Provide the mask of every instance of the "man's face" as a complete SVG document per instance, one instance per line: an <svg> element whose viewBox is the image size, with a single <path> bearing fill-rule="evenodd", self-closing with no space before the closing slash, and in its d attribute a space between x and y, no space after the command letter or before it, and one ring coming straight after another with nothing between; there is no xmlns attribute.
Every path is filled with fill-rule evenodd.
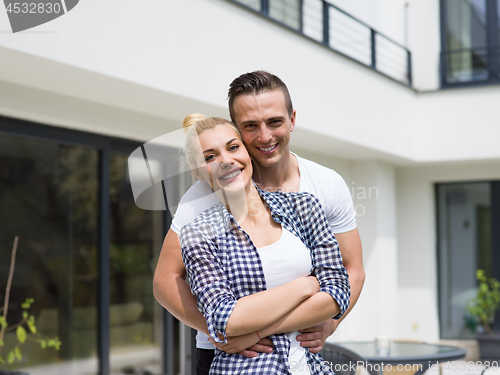
<svg viewBox="0 0 500 375"><path fill-rule="evenodd" d="M287 110L284 96L281 90L273 90L275 91L266 92L255 95L251 94L241 95L236 98L233 103L234 119L241 132L243 140L249 153L255 160L259 164L264 167L276 166L289 151L289 146L290 134L293 130L295 123L295 110L290 118Z"/></svg>

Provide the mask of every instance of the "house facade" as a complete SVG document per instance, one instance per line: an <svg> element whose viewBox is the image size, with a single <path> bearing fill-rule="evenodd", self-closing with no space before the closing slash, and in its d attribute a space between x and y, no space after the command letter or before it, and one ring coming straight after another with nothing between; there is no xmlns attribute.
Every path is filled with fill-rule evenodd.
<svg viewBox="0 0 500 375"><path fill-rule="evenodd" d="M138 208L130 187L128 156L150 140L164 136L162 164L169 170L168 194L175 202L188 185L183 174L177 173L180 163L178 138L165 136L179 130L184 116L194 112L228 118L226 94L229 83L242 73L262 68L279 76L288 86L298 118L290 140L293 152L336 170L344 178L352 195L363 246L366 282L358 304L331 338L331 342L371 340L378 335L434 342L449 340L473 348L473 336L464 328L465 304L476 288L475 271L479 268L500 279L500 122L497 108L500 101L499 70L500 0L329 0L216 0L100 2L85 0L63 16L29 31L11 34L7 13L0 9L0 245L1 296L6 283L14 237L20 236L9 311L13 324L26 297L36 298L32 308L40 334L61 339L61 351L41 350L38 343L26 342L22 361L10 367L28 369L32 375L53 374L191 373L192 332L161 309L152 296L152 277L160 248L171 218L167 209L145 210ZM5 348L16 345L13 332L6 333Z"/></svg>

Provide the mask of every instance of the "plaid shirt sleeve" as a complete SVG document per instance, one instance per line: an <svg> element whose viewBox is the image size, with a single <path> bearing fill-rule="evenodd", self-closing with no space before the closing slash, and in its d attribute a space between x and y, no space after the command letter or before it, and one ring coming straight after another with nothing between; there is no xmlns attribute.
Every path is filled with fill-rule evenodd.
<svg viewBox="0 0 500 375"><path fill-rule="evenodd" d="M328 293L338 304L340 308L340 313L333 318L338 319L343 315L349 306L350 290L349 278L346 270L343 265L338 243L329 226L323 209L318 199L310 194L305 194L298 200L296 209L301 218L303 235L312 252L313 267L317 278L320 284L320 291Z"/></svg>
<svg viewBox="0 0 500 375"><path fill-rule="evenodd" d="M217 254L217 249L213 232L209 224L197 225L190 224L183 227L181 233L180 239L181 243L183 261L189 277L192 292L197 298L198 309L205 315L210 336L217 342L227 343L225 329L230 316L236 304L237 298L231 289L231 285L221 264L221 260ZM223 340L219 339L217 332L223 336Z"/></svg>

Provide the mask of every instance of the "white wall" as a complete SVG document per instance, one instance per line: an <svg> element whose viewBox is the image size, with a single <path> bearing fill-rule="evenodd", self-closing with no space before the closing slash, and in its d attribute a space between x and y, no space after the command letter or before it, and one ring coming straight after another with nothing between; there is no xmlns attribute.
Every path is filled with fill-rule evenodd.
<svg viewBox="0 0 500 375"><path fill-rule="evenodd" d="M412 53L412 67L414 87L419 91L430 91L440 89L439 68L440 67L439 56L441 49L440 34L439 1L435 0L416 0L414 1L408 1L408 44L409 48Z"/></svg>
<svg viewBox="0 0 500 375"><path fill-rule="evenodd" d="M331 161L330 166L336 169L344 178L352 195L356 213L357 222L363 245L363 258L366 275L366 281L361 295L356 306L342 323L329 341L336 342L357 340L364 341L370 340L379 335L388 335L392 337L399 337L398 322L401 318L398 309L398 251L396 227L396 215L395 170L393 166L387 163L372 161L353 161L349 162L338 159ZM307 154L302 152L301 155L313 158L315 154ZM319 157L314 159L319 162L327 161Z"/></svg>
<svg viewBox="0 0 500 375"><path fill-rule="evenodd" d="M499 158L500 151L495 142L499 135L500 128L491 126L495 114L493 106L487 104L498 102L498 90L486 88L418 95L412 90L392 80L225 0L188 0L180 2L149 2L147 6L138 7L135 1L123 0L117 10L114 3L86 0L66 15L30 31L16 34L0 33L0 80L114 108L124 109L164 119L172 125L179 123L186 114L194 111L227 116L225 95L229 82L243 72L261 68L277 73L289 86L298 115L297 129L303 147L328 156L355 159L378 159L400 164L417 161ZM366 1L346 7L356 16L368 18L394 39L401 38L404 1L381 1L364 9ZM437 26L437 11L432 0L422 0L409 4L411 34L420 41L438 43ZM24 101L16 107L23 107L25 115L18 109L11 111L4 105L3 113L36 120L39 103ZM159 135L157 130L150 131L147 121L125 131L125 137L147 134ZM54 107L51 118L59 126L76 127L73 121L63 120L67 116ZM109 124L109 130L102 121L97 132L115 132L116 124ZM479 123L481 130L470 135L466 130L473 121ZM0 11L0 29L8 29L6 14ZM417 49L415 55L428 57L435 54L432 46L430 53ZM429 68L422 57L422 76L428 76ZM470 97L479 111L469 111L467 105ZM43 113L39 115L40 122L49 121ZM84 125L96 129L91 119ZM466 149L460 145L472 141Z"/></svg>
<svg viewBox="0 0 500 375"><path fill-rule="evenodd" d="M416 153L416 159L423 162L428 161L453 161L462 162L467 160L488 159L498 159L500 150L498 143L500 136L500 122L497 109L500 102L500 91L498 86L443 90L438 92L420 95L418 101L418 117L415 138L418 145Z"/></svg>
<svg viewBox="0 0 500 375"><path fill-rule="evenodd" d="M193 0L178 2L153 2L139 10L135 1L121 1L118 13L113 4L89 0L80 4L68 14L30 32L0 35L0 80L99 103L180 121L187 112L180 115L187 102L202 103L219 109L210 113L223 111L227 115L225 96L228 84L242 72L262 68L279 74L289 86L298 114L298 128L307 129L309 142L314 142L316 132L326 139L358 144L363 148L407 158L413 153L412 134L414 94L412 90L268 21L224 0ZM324 153L334 156L346 156L335 148L325 147ZM0 27L7 28L5 15L0 13ZM135 84L136 96L130 84ZM354 153L346 157L360 157Z"/></svg>

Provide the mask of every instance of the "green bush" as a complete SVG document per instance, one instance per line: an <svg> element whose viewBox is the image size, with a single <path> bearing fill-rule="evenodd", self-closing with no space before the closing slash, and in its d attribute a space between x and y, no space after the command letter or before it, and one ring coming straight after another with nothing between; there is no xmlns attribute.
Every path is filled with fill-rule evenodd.
<svg viewBox="0 0 500 375"><path fill-rule="evenodd" d="M467 302L467 309L471 316L477 319L478 323L482 325L487 333L493 334L493 331L491 327L494 321L496 311L500 306L500 282L496 279L492 278L488 278L485 274L484 270L477 270L476 277L479 281L479 288L476 297ZM469 325L470 327L474 327L474 325Z"/></svg>

